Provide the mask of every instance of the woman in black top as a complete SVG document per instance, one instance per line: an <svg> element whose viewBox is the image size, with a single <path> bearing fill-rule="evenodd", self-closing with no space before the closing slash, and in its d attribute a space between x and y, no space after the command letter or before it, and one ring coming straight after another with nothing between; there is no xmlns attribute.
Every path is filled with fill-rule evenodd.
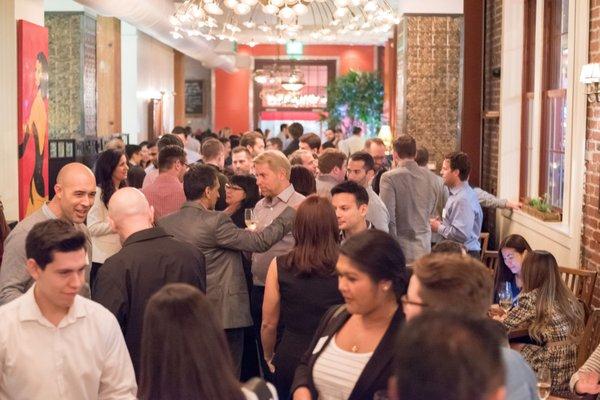
<svg viewBox="0 0 600 400"><path fill-rule="evenodd" d="M314 195L308 197L298 208L292 233L297 244L289 254L274 259L269 268L266 280L261 333L265 359L270 367L274 367L276 386L281 399L287 399L295 370L303 353L307 349L322 316L332 305L341 304L343 300L337 288L337 277L335 273L335 265L338 257L339 237L339 230L334 209L328 199ZM281 321L284 327L280 342L275 351L277 325Z"/></svg>
<svg viewBox="0 0 600 400"><path fill-rule="evenodd" d="M406 293L408 278L403 253L396 240L386 233L376 230L367 230L349 238L342 245L336 268L338 275L338 287L345 300L345 305L330 310L322 319L309 346L296 370L291 390L294 400L329 399L341 399L354 400L373 399L376 393L385 392L392 369L394 342L404 317L399 299Z"/></svg>

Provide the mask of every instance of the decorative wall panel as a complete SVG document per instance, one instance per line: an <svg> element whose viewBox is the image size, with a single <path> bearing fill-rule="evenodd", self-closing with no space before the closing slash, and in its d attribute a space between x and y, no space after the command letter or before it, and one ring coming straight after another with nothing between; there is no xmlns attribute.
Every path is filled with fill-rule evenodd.
<svg viewBox="0 0 600 400"><path fill-rule="evenodd" d="M49 30L49 67L50 71L49 90L49 133L51 139L83 139L87 136L96 137L96 48L95 37L96 23L95 19L83 13L60 13L50 12L45 14L45 24Z"/></svg>
<svg viewBox="0 0 600 400"><path fill-rule="evenodd" d="M444 154L457 149L459 145L459 118L461 107L460 99L462 62L461 47L463 20L461 16L434 15L405 15L400 23L397 47L398 51L398 91L397 124L398 134L411 134L417 141L418 145L427 147L430 153L430 161L435 162L437 168L441 167Z"/></svg>

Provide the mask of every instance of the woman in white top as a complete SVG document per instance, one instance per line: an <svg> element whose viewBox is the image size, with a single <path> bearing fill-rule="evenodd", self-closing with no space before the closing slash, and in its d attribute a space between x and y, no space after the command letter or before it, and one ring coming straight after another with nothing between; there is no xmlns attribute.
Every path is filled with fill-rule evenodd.
<svg viewBox="0 0 600 400"><path fill-rule="evenodd" d="M321 320L308 351L304 355L296 371L291 391L294 400L318 400L343 399L354 400L373 399L376 393L385 393L392 368L394 343L396 335L404 316L399 303L406 290L408 280L404 256L396 240L386 233L376 230L367 230L346 240L342 246L336 268L339 277L338 286L346 304L340 306L334 306Z"/></svg>
<svg viewBox="0 0 600 400"><path fill-rule="evenodd" d="M128 167L125 154L119 150L108 149L102 152L99 156L95 166L95 171L96 183L98 187L94 203L89 212L87 218L87 224L91 238L92 246L92 267L90 275L90 282L93 286L97 272L106 259L120 250L121 246L118 234L114 232L109 223L108 218L108 204L111 197L115 191L122 187L126 186L126 182Z"/></svg>

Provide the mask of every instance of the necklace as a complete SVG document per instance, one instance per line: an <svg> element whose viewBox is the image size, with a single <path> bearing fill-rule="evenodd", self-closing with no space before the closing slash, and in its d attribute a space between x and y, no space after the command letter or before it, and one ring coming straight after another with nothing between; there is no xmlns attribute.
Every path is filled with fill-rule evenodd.
<svg viewBox="0 0 600 400"><path fill-rule="evenodd" d="M389 324L389 321L394 313L395 313L398 307L399 306L397 306L393 308L393 309L386 317L386 322L385 320L386 325ZM360 344L354 344L351 348L351 352L353 353L357 353L360 349ZM363 335L362 336L362 332L357 338L357 342L360 343L361 340Z"/></svg>

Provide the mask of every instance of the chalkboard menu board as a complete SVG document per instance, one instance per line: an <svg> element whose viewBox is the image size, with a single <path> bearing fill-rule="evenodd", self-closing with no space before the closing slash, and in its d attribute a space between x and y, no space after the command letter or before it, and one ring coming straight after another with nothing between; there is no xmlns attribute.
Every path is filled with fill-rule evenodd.
<svg viewBox="0 0 600 400"><path fill-rule="evenodd" d="M204 99L203 80L185 80L185 115L204 115Z"/></svg>

